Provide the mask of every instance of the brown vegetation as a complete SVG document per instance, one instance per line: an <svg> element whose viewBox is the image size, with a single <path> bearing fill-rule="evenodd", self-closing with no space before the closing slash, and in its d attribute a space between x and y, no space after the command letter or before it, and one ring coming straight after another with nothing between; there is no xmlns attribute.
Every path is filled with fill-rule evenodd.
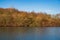
<svg viewBox="0 0 60 40"><path fill-rule="evenodd" d="M55 16L44 13L40 13L30 12L19 11L13 8L9 8L3 9L5 8L0 8L0 27L60 27L60 14L54 15Z"/></svg>

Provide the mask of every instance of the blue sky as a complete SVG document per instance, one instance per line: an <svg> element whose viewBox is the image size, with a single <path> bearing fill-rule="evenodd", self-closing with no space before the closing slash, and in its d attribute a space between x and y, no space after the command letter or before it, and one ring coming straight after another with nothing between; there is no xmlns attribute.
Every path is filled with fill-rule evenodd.
<svg viewBox="0 0 60 40"><path fill-rule="evenodd" d="M26 11L31 12L29 11L41 12L45 12L49 14L55 14L60 13L60 0L0 0L0 8L7 8L11 7L15 8L19 10Z"/></svg>

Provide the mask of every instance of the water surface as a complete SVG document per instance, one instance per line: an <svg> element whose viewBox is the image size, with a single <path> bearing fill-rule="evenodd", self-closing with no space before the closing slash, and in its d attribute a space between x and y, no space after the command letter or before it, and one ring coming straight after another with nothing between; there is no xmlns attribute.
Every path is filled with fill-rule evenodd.
<svg viewBox="0 0 60 40"><path fill-rule="evenodd" d="M42 28L38 27L0 27L0 40L60 40L60 27L46 27Z"/></svg>

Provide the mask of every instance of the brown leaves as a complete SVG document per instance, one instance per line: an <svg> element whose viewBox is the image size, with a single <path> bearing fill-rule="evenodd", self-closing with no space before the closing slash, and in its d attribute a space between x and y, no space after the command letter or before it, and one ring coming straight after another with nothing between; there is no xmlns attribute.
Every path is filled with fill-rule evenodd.
<svg viewBox="0 0 60 40"><path fill-rule="evenodd" d="M0 26L8 27L6 26L11 27L9 26L16 27L56 27L60 26L60 18L58 18L59 15L51 17L53 15L50 15L42 13L37 13L33 12L29 13L30 12L19 11L15 9L4 9L0 8L0 14L1 12L0 17Z"/></svg>

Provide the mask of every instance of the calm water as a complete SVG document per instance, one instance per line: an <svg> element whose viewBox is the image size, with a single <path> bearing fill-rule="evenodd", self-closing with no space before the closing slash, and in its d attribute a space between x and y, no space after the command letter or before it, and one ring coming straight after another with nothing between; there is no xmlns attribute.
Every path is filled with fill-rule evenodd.
<svg viewBox="0 0 60 40"><path fill-rule="evenodd" d="M22 27L0 27L0 40L60 40L60 27L48 27L42 28L38 27L32 28L34 27L24 27L26 28Z"/></svg>

